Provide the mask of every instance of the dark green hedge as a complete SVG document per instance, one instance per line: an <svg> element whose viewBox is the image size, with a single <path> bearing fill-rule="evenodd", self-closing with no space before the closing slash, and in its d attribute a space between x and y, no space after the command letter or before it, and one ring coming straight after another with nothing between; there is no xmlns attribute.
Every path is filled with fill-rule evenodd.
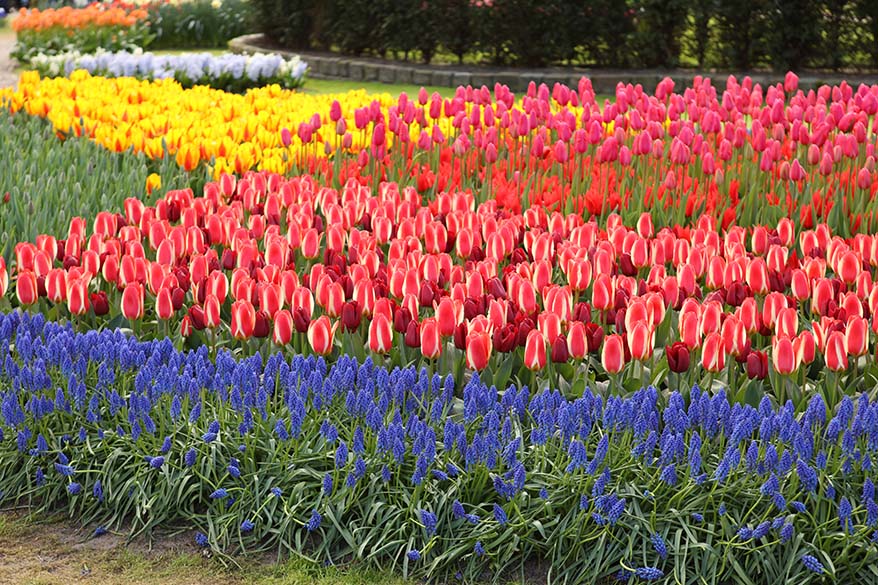
<svg viewBox="0 0 878 585"><path fill-rule="evenodd" d="M263 32L276 42L294 49L318 48L338 50L349 55L391 55L430 62L438 52L487 63L532 66L563 64L605 67L664 67L693 66L741 69L770 66L778 70L809 68L831 69L878 67L878 0L402 0L252 0Z"/></svg>

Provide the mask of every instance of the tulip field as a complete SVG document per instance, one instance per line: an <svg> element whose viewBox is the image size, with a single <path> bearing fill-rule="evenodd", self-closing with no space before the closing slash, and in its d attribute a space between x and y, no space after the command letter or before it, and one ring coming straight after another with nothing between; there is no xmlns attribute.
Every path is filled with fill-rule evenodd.
<svg viewBox="0 0 878 585"><path fill-rule="evenodd" d="M55 165L10 167L20 176L46 175L0 204L5 241L0 272L0 504L26 505L39 512L63 512L92 531L186 531L194 544L224 558L267 552L321 564L374 566L418 579L505 582L538 565L551 583L870 583L878 581L878 513L873 456L878 457L878 175L878 84L800 89L795 74L764 88L748 78L699 79L689 88L666 79L653 89L619 83L615 95L598 99L586 77L576 87L533 85L521 96L503 87L459 87L452 99L429 93L309 95L272 84L235 93L167 79L144 79L70 67L49 77L25 71L16 88L0 90L6 140L58 151ZM60 201L54 174L77 165L64 181L77 204Z"/></svg>

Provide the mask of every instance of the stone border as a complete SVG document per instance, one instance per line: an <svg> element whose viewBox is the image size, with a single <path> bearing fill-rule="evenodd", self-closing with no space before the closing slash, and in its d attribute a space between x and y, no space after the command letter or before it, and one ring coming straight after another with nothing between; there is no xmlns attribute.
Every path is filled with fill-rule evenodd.
<svg viewBox="0 0 878 585"><path fill-rule="evenodd" d="M651 92L663 78L669 76L681 87L691 86L696 76L707 76L722 83L730 73L717 71L699 72L691 70L614 70L570 68L527 69L448 65L428 65L385 60L374 58L359 58L311 51L297 52L265 48L264 35L251 33L229 41L230 51L237 53L276 53L286 56L298 55L309 64L308 76L318 79L345 79L357 81L444 87L471 86L478 87L484 86L493 87L496 82L505 85L515 92L525 91L530 82L545 83L550 86L557 82L576 88L583 75L589 77L597 94L614 94L618 82L639 84ZM845 80L854 87L861 83L878 84L878 74L866 75L859 74L853 75L809 73L800 76L799 85L802 89L813 89L825 84L836 85ZM764 86L783 82L783 74L760 71L749 74L753 81Z"/></svg>

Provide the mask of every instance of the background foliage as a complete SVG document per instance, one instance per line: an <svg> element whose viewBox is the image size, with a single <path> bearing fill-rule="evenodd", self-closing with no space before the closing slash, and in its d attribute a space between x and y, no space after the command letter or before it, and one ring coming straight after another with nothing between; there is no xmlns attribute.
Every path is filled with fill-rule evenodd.
<svg viewBox="0 0 878 585"><path fill-rule="evenodd" d="M392 0L252 0L262 31L276 42L300 50L308 48L335 49L350 55L395 55L430 62L440 52L453 59L526 66L569 64L605 67L658 67L699 66L746 69L754 67L840 69L878 66L878 3L868 0L588 0L496 0L492 2Z"/></svg>

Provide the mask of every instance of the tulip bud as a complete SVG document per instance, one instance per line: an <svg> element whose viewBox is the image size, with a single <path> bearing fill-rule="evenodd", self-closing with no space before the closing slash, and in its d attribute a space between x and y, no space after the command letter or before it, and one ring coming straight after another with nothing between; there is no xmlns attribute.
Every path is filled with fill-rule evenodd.
<svg viewBox="0 0 878 585"><path fill-rule="evenodd" d="M466 356L467 367L476 370L483 370L487 365L491 355L492 346L490 337L486 331L474 331L467 334L465 338Z"/></svg>
<svg viewBox="0 0 878 585"><path fill-rule="evenodd" d="M524 363L527 368L534 371L543 369L546 364L546 340L542 333L538 330L532 330L528 335L526 342L524 356Z"/></svg>
<svg viewBox="0 0 878 585"><path fill-rule="evenodd" d="M393 331L391 322L383 315L377 315L370 321L368 344L371 351L375 353L384 354L389 352L392 347ZM357 326L360 326L358 321Z"/></svg>
<svg viewBox="0 0 878 585"><path fill-rule="evenodd" d="M442 342L438 324L436 318L425 318L420 325L420 342L421 352L424 357L428 359L435 359L441 356L442 350Z"/></svg>
<svg viewBox="0 0 878 585"><path fill-rule="evenodd" d="M96 316L102 316L109 313L109 301L106 293L102 291L90 294L91 305Z"/></svg>
<svg viewBox="0 0 878 585"><path fill-rule="evenodd" d="M677 373L682 373L688 371L690 364L690 355L689 348L683 342L675 342L666 348L666 355L670 371Z"/></svg>
<svg viewBox="0 0 878 585"><path fill-rule="evenodd" d="M290 343L294 327L292 314L287 309L282 309L277 312L274 317L273 338L274 343L278 345L286 345Z"/></svg>
<svg viewBox="0 0 878 585"><path fill-rule="evenodd" d="M144 291L143 287L140 283L134 282L126 286L123 292L121 302L123 316L130 321L137 320L143 317L144 313Z"/></svg>
<svg viewBox="0 0 878 585"><path fill-rule="evenodd" d="M314 352L320 355L327 355L332 352L333 344L334 329L328 316L324 315L309 324L307 334L308 340L311 347Z"/></svg>
<svg viewBox="0 0 878 585"><path fill-rule="evenodd" d="M610 374L616 374L622 371L625 364L625 355L622 335L614 334L606 337L603 344L601 359L604 369Z"/></svg>

